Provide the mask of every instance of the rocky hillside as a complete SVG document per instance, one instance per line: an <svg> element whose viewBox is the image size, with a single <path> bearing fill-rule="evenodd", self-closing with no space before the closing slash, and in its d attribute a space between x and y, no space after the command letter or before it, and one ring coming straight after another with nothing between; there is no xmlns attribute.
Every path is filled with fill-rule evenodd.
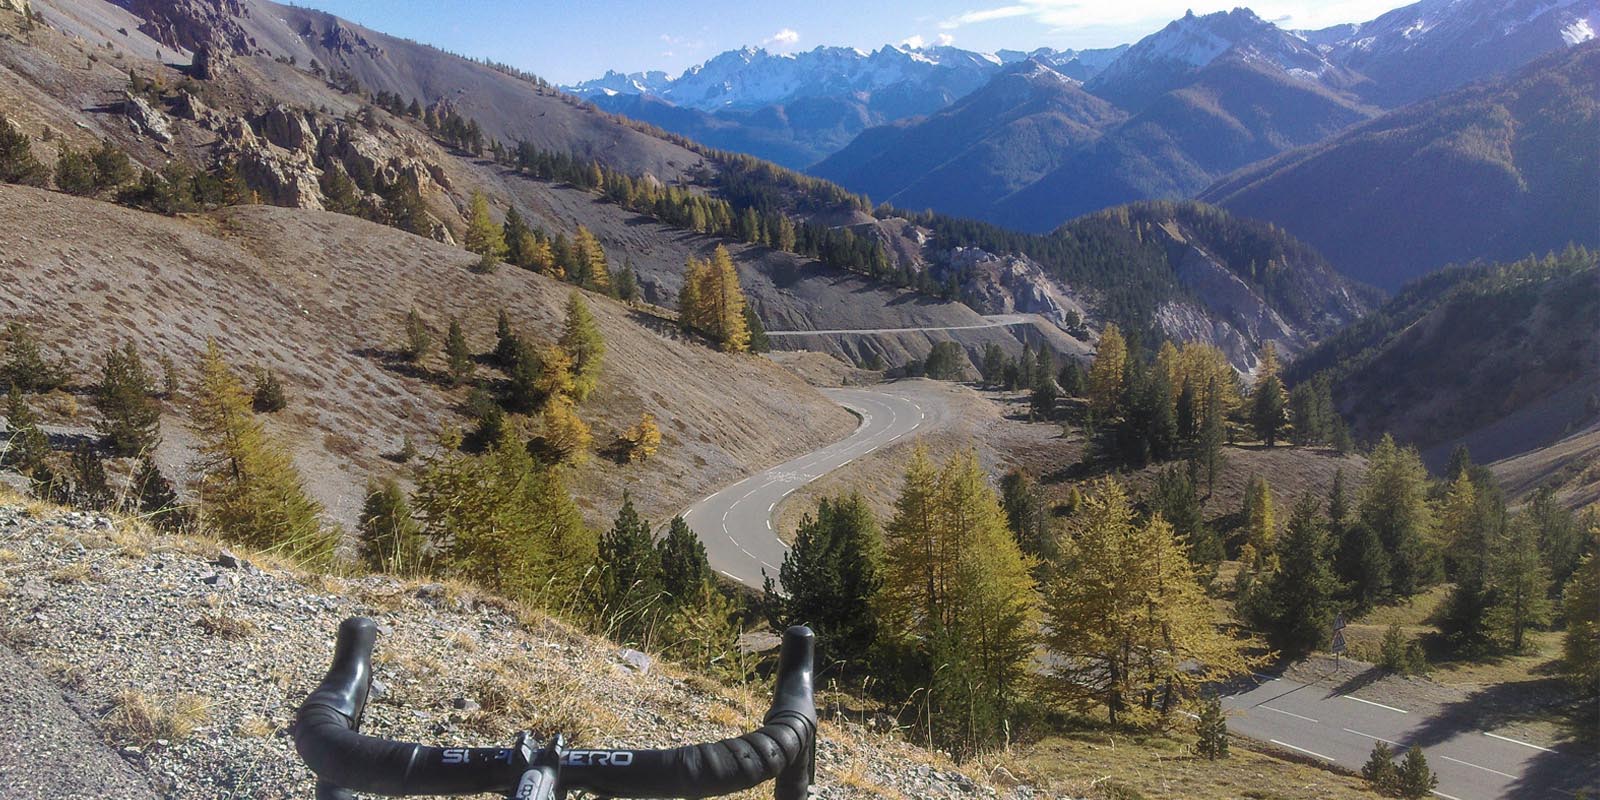
<svg viewBox="0 0 1600 800"><path fill-rule="evenodd" d="M432 377L440 363L414 371L397 357L405 313L416 307L439 338L449 317L459 317L476 352L492 350L496 309L507 308L515 326L541 342L556 340L569 287L533 273L508 268L489 276L470 273L474 257L465 251L351 217L302 209L244 206L201 217L175 219L39 190L0 185L0 227L10 231L3 256L8 281L0 297L0 316L30 324L51 351L66 355L88 385L107 346L130 341L149 359L166 356L187 371L210 336L238 369L269 368L283 380L290 400L271 425L289 441L313 491L340 520L354 520L367 477L405 470L388 459L407 437L425 449L444 425L463 426L464 389L447 389ZM672 515L710 488L837 438L853 428L854 418L764 358L727 356L661 331L661 326L605 298L590 296L609 350L597 395L581 409L603 446L648 410L662 422L661 460L647 469L593 457L577 476L577 492L597 520L610 517L625 485L652 518ZM181 477L193 455L183 424L187 405L180 399L167 404L162 462ZM88 413L49 420L64 430L88 428Z"/></svg>
<svg viewBox="0 0 1600 800"><path fill-rule="evenodd" d="M1448 269L1412 284L1378 310L1297 360L1287 374L1291 383L1325 370L1332 374L1335 401L1360 438L1372 439L1386 431L1418 445L1435 466L1442 465L1456 443L1466 444L1477 461L1487 462L1533 451L1591 426L1600 416L1600 336L1594 321L1600 318L1600 262L1594 251L1575 250L1507 265ZM1585 448L1568 448L1562 462L1585 459Z"/></svg>
<svg viewBox="0 0 1600 800"><path fill-rule="evenodd" d="M0 714L3 733L19 747L0 755L0 795L8 797L90 797L112 788L121 799L311 797L312 777L294 753L288 730L296 709L327 667L338 622L351 615L373 616L381 626L374 659L374 696L365 715L363 732L413 741L487 746L508 743L518 729L544 736L563 731L575 745L665 747L732 736L756 727L768 701L764 684L734 689L579 633L553 619L456 585L404 582L381 575L347 579L321 577L228 554L207 540L156 538L133 523L6 499L0 500L0 660L6 667L0 685L8 698L28 698L28 715ZM997 797L995 787L931 754L838 717L821 725L817 772L817 797Z"/></svg>
<svg viewBox="0 0 1600 800"><path fill-rule="evenodd" d="M1593 137L1600 124L1600 43L1589 43L1557 53L1502 81L1472 86L1395 112L1342 133L1321 144L1288 153L1227 178L1203 192L1201 198L1246 215L1275 222L1317 247L1347 275L1391 290L1443 264L1477 259L1508 260L1578 242L1592 246L1600 242L1600 163Z"/></svg>

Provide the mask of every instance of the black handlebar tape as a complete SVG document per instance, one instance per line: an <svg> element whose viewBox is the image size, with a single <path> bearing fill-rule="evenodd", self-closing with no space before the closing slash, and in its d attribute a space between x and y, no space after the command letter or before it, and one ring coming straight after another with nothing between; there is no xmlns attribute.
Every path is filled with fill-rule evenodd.
<svg viewBox="0 0 1600 800"><path fill-rule="evenodd" d="M356 732L365 705L371 681L370 661L377 625L370 619L357 617L345 620L340 626L333 663L323 680L299 709L295 734L296 748L303 760L319 778L319 797L334 800L339 794L324 794L324 786L391 795L486 793L510 791L525 765L509 748L459 748L449 750L370 737Z"/></svg>
<svg viewBox="0 0 1600 800"><path fill-rule="evenodd" d="M812 681L815 636L808 628L797 626L785 631L780 657L773 703L762 728L746 735L717 742L663 750L614 751L627 754L625 763L613 755L602 764L583 757L583 750L570 754L561 773L563 787L616 797L672 797L697 798L739 792L776 777L775 797L779 800L804 800L813 778L817 718Z"/></svg>

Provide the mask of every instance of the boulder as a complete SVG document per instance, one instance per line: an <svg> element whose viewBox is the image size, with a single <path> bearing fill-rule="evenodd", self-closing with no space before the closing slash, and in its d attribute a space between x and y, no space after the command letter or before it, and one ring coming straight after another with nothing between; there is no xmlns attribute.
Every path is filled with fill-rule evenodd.
<svg viewBox="0 0 1600 800"><path fill-rule="evenodd" d="M269 109L259 122L260 135L273 144L291 151L311 152L316 139L310 123L302 114L284 105L280 104Z"/></svg>
<svg viewBox="0 0 1600 800"><path fill-rule="evenodd" d="M180 118L205 124L213 113L210 108L192 94L186 91L181 91L178 96L174 109L175 114Z"/></svg>
<svg viewBox="0 0 1600 800"><path fill-rule="evenodd" d="M135 131L163 143L170 143L173 139L170 121L165 113L157 109L144 98L126 92L122 106L122 111Z"/></svg>
<svg viewBox="0 0 1600 800"><path fill-rule="evenodd" d="M283 157L264 148L243 149L237 156L237 163L248 184L262 193L262 199L274 205L297 208L323 210L319 180L320 173L305 154L296 152Z"/></svg>

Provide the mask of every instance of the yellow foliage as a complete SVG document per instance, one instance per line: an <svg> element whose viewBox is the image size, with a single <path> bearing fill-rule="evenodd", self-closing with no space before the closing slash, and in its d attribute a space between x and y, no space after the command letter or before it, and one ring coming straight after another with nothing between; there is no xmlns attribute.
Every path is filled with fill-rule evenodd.
<svg viewBox="0 0 1600 800"><path fill-rule="evenodd" d="M622 436L627 445L629 463L640 462L656 455L661 441L661 433L652 414L644 412L639 422L629 428Z"/></svg>

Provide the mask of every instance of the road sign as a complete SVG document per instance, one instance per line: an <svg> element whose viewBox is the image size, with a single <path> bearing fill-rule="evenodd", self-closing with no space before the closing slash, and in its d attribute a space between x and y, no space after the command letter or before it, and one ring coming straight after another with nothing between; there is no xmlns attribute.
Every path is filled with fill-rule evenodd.
<svg viewBox="0 0 1600 800"><path fill-rule="evenodd" d="M1346 651L1346 643L1341 629L1335 629L1333 636L1330 651L1336 655L1341 654Z"/></svg>
<svg viewBox="0 0 1600 800"><path fill-rule="evenodd" d="M1340 631L1346 627L1346 621L1344 616L1342 613L1335 616L1332 627L1335 632Z"/></svg>

